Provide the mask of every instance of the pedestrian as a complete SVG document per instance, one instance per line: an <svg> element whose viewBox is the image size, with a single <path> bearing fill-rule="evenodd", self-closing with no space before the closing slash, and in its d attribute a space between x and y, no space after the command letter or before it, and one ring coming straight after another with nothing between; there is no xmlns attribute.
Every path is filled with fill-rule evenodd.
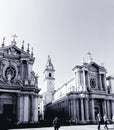
<svg viewBox="0 0 114 130"><path fill-rule="evenodd" d="M100 112L99 114L98 112L97 117L98 129L99 130L100 130L101 121Z"/></svg>
<svg viewBox="0 0 114 130"><path fill-rule="evenodd" d="M105 126L103 127L108 130L108 125L107 127L108 120L106 114L104 114L103 118Z"/></svg>
<svg viewBox="0 0 114 130"><path fill-rule="evenodd" d="M56 116L53 121L54 130L59 130L60 126L60 121Z"/></svg>

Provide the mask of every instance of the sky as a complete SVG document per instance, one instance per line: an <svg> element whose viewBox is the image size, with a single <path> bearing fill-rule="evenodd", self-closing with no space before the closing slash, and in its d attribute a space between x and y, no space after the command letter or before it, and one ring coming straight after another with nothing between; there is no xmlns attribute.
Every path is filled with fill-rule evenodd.
<svg viewBox="0 0 114 130"><path fill-rule="evenodd" d="M73 77L73 73L72 68L77 65L81 65L82 56L84 57L86 62L88 62L88 57L87 53L90 51L95 62L99 64L103 63L106 68L108 73L107 75L114 75L114 15L114 0L0 0L0 42L2 45L2 40L5 35L5 45L11 44L12 39L11 35L15 34L19 37L16 38L18 48L21 47L23 39L25 42L25 51L27 48L27 44L30 43L30 48L34 47L34 56L36 59L33 68L35 73L39 75L39 88L43 89L44 85L43 83L44 77L43 71L44 71L47 61L48 54L50 55L55 69L55 88L61 87L64 83L68 81Z"/></svg>

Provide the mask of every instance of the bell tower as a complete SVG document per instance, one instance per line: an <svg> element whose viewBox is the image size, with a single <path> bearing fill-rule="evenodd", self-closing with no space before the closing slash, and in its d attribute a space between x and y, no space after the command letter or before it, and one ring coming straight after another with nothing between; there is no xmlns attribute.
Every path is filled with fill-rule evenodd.
<svg viewBox="0 0 114 130"><path fill-rule="evenodd" d="M50 56L48 56L48 59L45 70L44 71L44 103L45 105L51 103L53 101L54 97L53 94L54 96L55 86L54 80L55 82L54 73L55 71L52 63L51 60Z"/></svg>

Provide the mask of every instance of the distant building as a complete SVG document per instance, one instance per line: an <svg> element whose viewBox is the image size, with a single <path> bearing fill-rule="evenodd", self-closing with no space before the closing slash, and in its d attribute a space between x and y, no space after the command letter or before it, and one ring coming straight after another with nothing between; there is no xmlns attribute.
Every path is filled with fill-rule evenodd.
<svg viewBox="0 0 114 130"><path fill-rule="evenodd" d="M21 49L19 49L16 45L16 44L15 37L11 45L7 46L4 45L4 40L0 49L0 117L9 119L17 123L37 123L38 121L38 100L39 96L38 94L40 90L38 87L38 77L34 72L32 69L32 67L34 63L35 58L33 56L33 51L30 55L29 48L29 44L27 50L28 51L24 51L24 42Z"/></svg>
<svg viewBox="0 0 114 130"><path fill-rule="evenodd" d="M96 116L99 111L102 118L104 113L108 116L108 119L112 119L114 115L114 78L110 76L106 77L107 70L103 66L99 65L93 61L93 60L90 56L90 60L87 64L83 59L82 64L83 65L78 65L73 68L74 77L69 81L67 82L57 90L55 92L55 88L54 81L55 81L54 74L55 71L52 63L50 57L48 57L48 62L46 68L44 72L45 78L44 82L45 84L44 98L45 106L45 120L50 120L50 121L56 116L58 116L63 122L64 123L75 123L79 124L96 123Z"/></svg>

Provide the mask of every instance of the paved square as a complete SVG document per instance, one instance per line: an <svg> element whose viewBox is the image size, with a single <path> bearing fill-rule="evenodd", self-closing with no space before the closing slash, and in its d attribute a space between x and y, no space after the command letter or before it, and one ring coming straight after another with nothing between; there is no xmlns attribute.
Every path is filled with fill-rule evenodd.
<svg viewBox="0 0 114 130"><path fill-rule="evenodd" d="M59 130L98 130L97 127L97 125L82 125L78 126L61 126ZM52 127L46 127L42 128L35 128L21 129L9 129L12 130L54 130L54 128ZM108 125L109 129L110 130L114 130L114 125ZM101 125L101 130L105 130L104 127L104 125Z"/></svg>

